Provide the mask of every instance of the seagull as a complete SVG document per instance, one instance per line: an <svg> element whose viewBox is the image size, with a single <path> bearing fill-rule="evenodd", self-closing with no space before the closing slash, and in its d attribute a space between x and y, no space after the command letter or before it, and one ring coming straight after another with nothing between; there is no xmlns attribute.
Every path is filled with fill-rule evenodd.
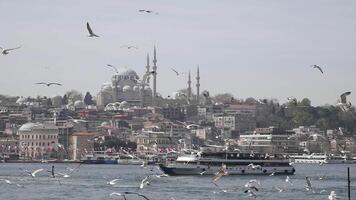
<svg viewBox="0 0 356 200"><path fill-rule="evenodd" d="M110 197L115 196L123 196L124 200L126 200L126 196L123 194L115 192L114 192L110 194Z"/></svg>
<svg viewBox="0 0 356 200"><path fill-rule="evenodd" d="M1 47L0 46L1 52L4 56L5 55L9 54L10 51L18 49L22 47L23 46L21 46L14 48L5 49Z"/></svg>
<svg viewBox="0 0 356 200"><path fill-rule="evenodd" d="M12 183L10 180L6 179L0 179L0 181L3 181L8 184L11 185Z"/></svg>
<svg viewBox="0 0 356 200"><path fill-rule="evenodd" d="M244 193L248 193L248 196L251 197L256 198L257 197L256 192L255 194L252 190L248 189L249 190L245 190Z"/></svg>
<svg viewBox="0 0 356 200"><path fill-rule="evenodd" d="M110 64L105 65L115 70L116 73L118 73L118 69L114 66Z"/></svg>
<svg viewBox="0 0 356 200"><path fill-rule="evenodd" d="M274 176L275 174L275 172L274 172L269 175L270 176Z"/></svg>
<svg viewBox="0 0 356 200"><path fill-rule="evenodd" d="M89 36L87 37L100 37L94 33L91 28L88 21L87 23L86 23L86 24L88 32L89 32Z"/></svg>
<svg viewBox="0 0 356 200"><path fill-rule="evenodd" d="M152 10L141 9L137 11L142 12L150 13L151 15L151 13L154 14L158 15L159 13Z"/></svg>
<svg viewBox="0 0 356 200"><path fill-rule="evenodd" d="M138 187L141 189L143 189L144 186L149 184L148 178L150 177L148 176L146 176L141 182L140 186Z"/></svg>
<svg viewBox="0 0 356 200"><path fill-rule="evenodd" d="M118 181L122 179L114 179L106 183L109 185L115 185L117 182Z"/></svg>
<svg viewBox="0 0 356 200"><path fill-rule="evenodd" d="M178 76L182 74L186 74L185 73L181 73L176 70L173 68L171 68L172 71L176 73L177 77Z"/></svg>
<svg viewBox="0 0 356 200"><path fill-rule="evenodd" d="M304 187L307 191L311 191L312 189L312 185L309 177L308 176L304 177L306 178L306 185Z"/></svg>
<svg viewBox="0 0 356 200"><path fill-rule="evenodd" d="M341 93L340 99L341 97L341 103L343 104L347 104L347 101L346 96L350 95L352 93L349 91L347 92L346 92L342 94Z"/></svg>
<svg viewBox="0 0 356 200"><path fill-rule="evenodd" d="M38 169L32 172L31 172L27 170L25 170L21 168L18 168L23 171L29 175L34 178L36 175L38 173L44 170L45 169L40 168L42 169Z"/></svg>
<svg viewBox="0 0 356 200"><path fill-rule="evenodd" d="M226 164L222 164L222 167L220 169L213 178L213 182L215 182L219 180L222 176L224 176L228 175L228 173L227 169Z"/></svg>
<svg viewBox="0 0 356 200"><path fill-rule="evenodd" d="M203 171L198 174L203 175L206 173L206 172L207 171Z"/></svg>
<svg viewBox="0 0 356 200"><path fill-rule="evenodd" d="M293 183L291 181L289 176L287 176L285 180L285 182L290 183L288 184L293 185Z"/></svg>
<svg viewBox="0 0 356 200"><path fill-rule="evenodd" d="M46 85L48 87L52 85L55 85L62 86L62 84L53 82L48 83L42 82L37 83L35 84Z"/></svg>
<svg viewBox="0 0 356 200"><path fill-rule="evenodd" d="M134 194L138 196L142 197L147 200L151 200L150 199L143 195L139 193L135 192L124 192L124 194Z"/></svg>
<svg viewBox="0 0 356 200"><path fill-rule="evenodd" d="M252 163L251 163L247 165L247 168L250 168L254 170L257 169L261 169L263 168L259 165L255 165Z"/></svg>
<svg viewBox="0 0 356 200"><path fill-rule="evenodd" d="M121 48L125 48L124 47L128 49L132 49L133 48L138 49L138 47L137 46L129 45L122 45Z"/></svg>
<svg viewBox="0 0 356 200"><path fill-rule="evenodd" d="M323 75L323 71L321 67L317 65L313 65L310 67L312 67L319 70Z"/></svg>
<svg viewBox="0 0 356 200"><path fill-rule="evenodd" d="M258 185L259 187L261 185L260 181L259 181L255 179L251 179L253 180L249 180L244 186L245 187L255 189L257 192L258 190L256 186Z"/></svg>
<svg viewBox="0 0 356 200"><path fill-rule="evenodd" d="M330 195L328 197L329 200L337 200L338 198L335 191L331 191Z"/></svg>
<svg viewBox="0 0 356 200"><path fill-rule="evenodd" d="M280 193L284 191L284 189L283 188L275 187L273 188L275 189Z"/></svg>

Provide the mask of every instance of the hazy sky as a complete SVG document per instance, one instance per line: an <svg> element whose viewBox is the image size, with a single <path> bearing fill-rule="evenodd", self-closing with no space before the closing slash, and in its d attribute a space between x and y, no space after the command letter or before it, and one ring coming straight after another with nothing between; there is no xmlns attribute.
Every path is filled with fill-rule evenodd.
<svg viewBox="0 0 356 200"><path fill-rule="evenodd" d="M0 94L31 96L42 95L53 96L74 89L84 92L88 91L96 95L103 83L109 81L113 72L104 66L108 63L122 67L126 66L133 69L141 76L145 70L147 52L153 54L153 45L157 45L158 65L158 92L166 95L186 86L187 77L178 77L170 70L171 66L184 73L191 69L194 78L196 73L196 66L200 64L201 78L201 91L207 89L211 94L230 92L238 98L265 98L276 97L283 103L289 95L298 98L309 97L314 105L335 104L341 92L353 91L349 98L356 105L356 1L338 0L281 0L277 1L245 0L185 0L153 0L149 1L119 0L92 1L48 0L21 1L17 0L0 0L0 46L7 48L23 45L21 49L12 52L6 56L0 56ZM40 81L57 81L63 83L63 87L46 87L33 84ZM101 38L88 38L85 24L88 20L94 30ZM159 15L139 13L138 9L149 9L157 11ZM129 50L119 47L126 44L138 45L139 50ZM324 75L309 66L316 63L324 68Z"/></svg>

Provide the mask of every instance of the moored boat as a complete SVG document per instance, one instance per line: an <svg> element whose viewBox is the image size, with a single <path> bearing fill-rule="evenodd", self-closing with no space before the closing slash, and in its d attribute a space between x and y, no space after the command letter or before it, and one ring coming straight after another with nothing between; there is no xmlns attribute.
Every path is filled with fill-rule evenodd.
<svg viewBox="0 0 356 200"><path fill-rule="evenodd" d="M283 155L275 155L271 156L264 154L256 154L236 152L227 152L201 152L179 156L175 162L171 163L160 164L160 167L163 172L169 175L214 175L220 169L222 165L226 165L227 169L229 175L262 175L279 174L290 175L295 173L295 169Z"/></svg>

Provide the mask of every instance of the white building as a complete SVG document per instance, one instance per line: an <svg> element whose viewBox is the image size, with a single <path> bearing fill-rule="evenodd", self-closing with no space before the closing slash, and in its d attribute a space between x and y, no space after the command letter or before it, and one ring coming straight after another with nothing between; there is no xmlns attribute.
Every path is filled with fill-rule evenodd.
<svg viewBox="0 0 356 200"><path fill-rule="evenodd" d="M58 147L58 137L59 131L57 127L53 124L49 123L41 124L43 123L26 123L20 127L18 131L19 141L19 155L34 159L46 159L50 157L51 153L57 151Z"/></svg>

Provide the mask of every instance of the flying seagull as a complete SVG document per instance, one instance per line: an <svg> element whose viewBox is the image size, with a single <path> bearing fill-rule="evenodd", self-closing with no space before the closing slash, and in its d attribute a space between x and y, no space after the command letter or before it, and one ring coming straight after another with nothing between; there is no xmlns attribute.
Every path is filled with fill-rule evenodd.
<svg viewBox="0 0 356 200"><path fill-rule="evenodd" d="M121 179L114 179L106 183L109 185L115 185L117 182L118 181Z"/></svg>
<svg viewBox="0 0 356 200"><path fill-rule="evenodd" d="M110 197L115 196L123 196L124 200L126 200L126 196L123 194L115 192L114 192L110 194Z"/></svg>
<svg viewBox="0 0 356 200"><path fill-rule="evenodd" d="M346 104L347 102L346 96L350 95L352 93L349 91L347 92L346 92L342 94L341 93L340 99L341 97L341 102L342 104Z"/></svg>
<svg viewBox="0 0 356 200"><path fill-rule="evenodd" d="M334 200L338 199L337 195L335 191L331 191L330 195L328 197L329 200Z"/></svg>
<svg viewBox="0 0 356 200"><path fill-rule="evenodd" d="M317 65L313 65L310 67L312 67L319 70L323 75L323 71L321 67Z"/></svg>
<svg viewBox="0 0 356 200"><path fill-rule="evenodd" d="M91 28L88 21L87 23L86 23L86 24L88 32L89 32L89 36L87 37L100 37L94 33Z"/></svg>
<svg viewBox="0 0 356 200"><path fill-rule="evenodd" d="M124 192L124 194L134 194L138 196L142 197L147 200L151 200L150 199L146 197L146 196L136 192Z"/></svg>
<svg viewBox="0 0 356 200"><path fill-rule="evenodd" d="M186 73L181 73L176 70L173 68L171 68L173 72L175 72L177 76L182 75L180 74L184 74Z"/></svg>
<svg viewBox="0 0 356 200"><path fill-rule="evenodd" d="M291 184L289 185L293 185L293 183L291 181L290 177L288 175L285 180L285 182Z"/></svg>
<svg viewBox="0 0 356 200"><path fill-rule="evenodd" d="M48 87L52 85L55 85L62 86L62 84L53 82L48 83L42 82L37 83L35 84L46 85Z"/></svg>
<svg viewBox="0 0 356 200"><path fill-rule="evenodd" d="M306 178L306 183L304 187L307 191L311 191L312 189L312 185L309 177L308 176L304 177Z"/></svg>
<svg viewBox="0 0 356 200"><path fill-rule="evenodd" d="M10 51L15 50L21 48L21 46L14 48L5 49L1 47L0 46L1 52L4 56L5 55L9 54Z"/></svg>
<svg viewBox="0 0 356 200"><path fill-rule="evenodd" d="M116 73L118 73L118 69L114 66L110 64L105 65L115 70Z"/></svg>
<svg viewBox="0 0 356 200"><path fill-rule="evenodd" d="M121 47L121 48L125 48L124 47L128 49L133 49L131 48L138 49L138 47L137 46L129 45L124 45L122 46Z"/></svg>
<svg viewBox="0 0 356 200"><path fill-rule="evenodd" d="M140 186L138 187L141 189L143 189L144 186L149 184L149 179L148 181L149 176L146 176L141 182Z"/></svg>
<svg viewBox="0 0 356 200"><path fill-rule="evenodd" d="M25 170L21 168L19 169L23 171L32 177L34 178L36 175L38 173L44 170L45 169L40 168L42 169L38 169L32 172L28 171L29 170Z"/></svg>
<svg viewBox="0 0 356 200"><path fill-rule="evenodd" d="M224 176L228 175L227 167L226 164L222 164L221 168L220 169L213 178L213 181L214 183L219 180L222 176Z"/></svg>
<svg viewBox="0 0 356 200"><path fill-rule="evenodd" d="M152 13L153 14L154 14L158 15L159 13L152 10L140 9L139 12L151 13L150 14Z"/></svg>

